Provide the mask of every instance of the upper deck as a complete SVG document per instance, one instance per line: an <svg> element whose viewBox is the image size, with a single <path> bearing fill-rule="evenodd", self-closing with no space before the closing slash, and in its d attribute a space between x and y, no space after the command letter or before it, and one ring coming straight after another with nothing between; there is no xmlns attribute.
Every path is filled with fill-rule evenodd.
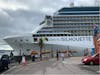
<svg viewBox="0 0 100 75"><path fill-rule="evenodd" d="M46 34L55 33L63 33L68 32L66 33L71 33L72 36L77 36L75 35L80 36L87 36L91 35L90 36L94 35L94 31L93 26L95 25L99 27L100 28L99 24L100 25L99 19L100 17L100 10L99 12L100 7L64 7L66 8L62 8L55 13L54 14L53 16L46 16L45 18L45 22L46 26L41 28L37 33L48 33Z"/></svg>

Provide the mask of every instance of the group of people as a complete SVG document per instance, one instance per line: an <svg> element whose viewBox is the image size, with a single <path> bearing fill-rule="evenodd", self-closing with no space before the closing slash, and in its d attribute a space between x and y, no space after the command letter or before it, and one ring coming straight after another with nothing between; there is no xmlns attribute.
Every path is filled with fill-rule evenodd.
<svg viewBox="0 0 100 75"><path fill-rule="evenodd" d="M20 65L21 61L22 63L24 59L24 62L26 60L24 52L23 55L18 56L17 59L17 60Z"/></svg>
<svg viewBox="0 0 100 75"><path fill-rule="evenodd" d="M65 53L59 53L57 50L56 54L57 62L61 56L62 61L64 61L65 55ZM23 52L23 55L18 57L17 62L18 60L19 65L22 61L24 57L25 59L25 54ZM37 59L36 55L31 55L32 62L33 61L35 61L36 57ZM10 56L11 60L13 60L13 53L11 51Z"/></svg>
<svg viewBox="0 0 100 75"><path fill-rule="evenodd" d="M59 53L57 50L56 55L57 60L58 62L60 56L61 57L62 61L64 61L65 55L65 53L61 52L63 53ZM25 54L23 52L23 55L18 57L18 60L17 60L19 64L22 62L23 58L25 58ZM36 57L36 55L31 55L32 62L33 61L35 61ZM11 60L13 60L13 56L14 56L12 52L11 51L10 56Z"/></svg>

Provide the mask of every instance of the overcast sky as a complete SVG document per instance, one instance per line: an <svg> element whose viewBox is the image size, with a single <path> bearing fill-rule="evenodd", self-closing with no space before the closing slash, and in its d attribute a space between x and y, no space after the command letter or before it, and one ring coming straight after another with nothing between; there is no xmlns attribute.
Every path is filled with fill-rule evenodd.
<svg viewBox="0 0 100 75"><path fill-rule="evenodd" d="M4 38L2 37L14 34L29 33L33 31L39 24L44 18L44 17L46 14L50 14L50 15L54 13L56 11L62 7L66 7L69 6L69 3L74 1L76 7L77 6L83 6L85 5L90 6L95 5L95 1L94 3L95 0L0 0L0 38Z"/></svg>
<svg viewBox="0 0 100 75"><path fill-rule="evenodd" d="M95 4L95 2L96 0L0 0L0 38L2 38L6 36L18 34L27 33L31 33L39 24L44 18L45 15L51 15L55 12L62 7L68 7L70 3L74 1L76 7L77 6L94 6ZM0 45L0 49L11 49L11 48L4 46ZM99 2L97 2L99 5L100 1L100 0L97 0ZM0 43L2 44L1 40Z"/></svg>

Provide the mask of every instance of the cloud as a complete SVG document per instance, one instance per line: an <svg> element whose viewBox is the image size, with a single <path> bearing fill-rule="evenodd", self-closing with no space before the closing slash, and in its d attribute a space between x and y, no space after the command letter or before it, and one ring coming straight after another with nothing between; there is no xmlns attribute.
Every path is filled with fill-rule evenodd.
<svg viewBox="0 0 100 75"><path fill-rule="evenodd" d="M22 9L28 10L29 8L28 7L24 5L19 3L20 2L14 2L11 0L12 1L8 0L1 0L0 3L0 8L5 9L9 9L13 10Z"/></svg>
<svg viewBox="0 0 100 75"><path fill-rule="evenodd" d="M1 33L0 37L2 35L7 36L5 35L19 34L23 33L32 32L35 27L39 25L40 22L43 18L43 14L38 12L33 11L19 10L14 11L8 10L4 10L2 11L0 17L1 15L0 20L0 33L1 31L0 35ZM7 15L5 14L3 13L7 13Z"/></svg>
<svg viewBox="0 0 100 75"><path fill-rule="evenodd" d="M94 6L95 4L95 0L75 0L75 5L78 6Z"/></svg>
<svg viewBox="0 0 100 75"><path fill-rule="evenodd" d="M7 35L17 34L31 32L35 29L44 18L44 17L46 14L50 14L50 15L57 11L59 9L63 7L65 7L69 6L70 2L73 2L74 1L76 7L77 6L83 6L88 5L90 6L95 4L95 0L4 0L0 0L0 37L9 36Z"/></svg>
<svg viewBox="0 0 100 75"><path fill-rule="evenodd" d="M7 28L10 23L12 19L12 18L8 13L3 10L0 10L0 26L3 27L7 26Z"/></svg>
<svg viewBox="0 0 100 75"><path fill-rule="evenodd" d="M68 7L71 1L72 2L74 1L76 7L77 6L92 6L96 4L95 2L96 0L0 0L0 38L2 38L6 36L20 34L25 33L29 33L33 31L39 24L44 18L45 15L49 14L51 15L58 10L63 7ZM0 45L0 49L11 49L11 47ZM97 4L100 5L100 0L97 0L98 1ZM0 43L1 45L3 41L0 41Z"/></svg>

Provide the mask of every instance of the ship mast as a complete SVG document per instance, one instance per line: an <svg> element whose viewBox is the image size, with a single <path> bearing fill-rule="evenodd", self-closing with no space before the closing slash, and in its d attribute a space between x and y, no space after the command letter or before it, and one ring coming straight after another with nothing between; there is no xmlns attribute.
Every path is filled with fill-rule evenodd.
<svg viewBox="0 0 100 75"><path fill-rule="evenodd" d="M100 0L95 0L95 6L100 6Z"/></svg>
<svg viewBox="0 0 100 75"><path fill-rule="evenodd" d="M70 0L70 7L74 7L74 0Z"/></svg>

